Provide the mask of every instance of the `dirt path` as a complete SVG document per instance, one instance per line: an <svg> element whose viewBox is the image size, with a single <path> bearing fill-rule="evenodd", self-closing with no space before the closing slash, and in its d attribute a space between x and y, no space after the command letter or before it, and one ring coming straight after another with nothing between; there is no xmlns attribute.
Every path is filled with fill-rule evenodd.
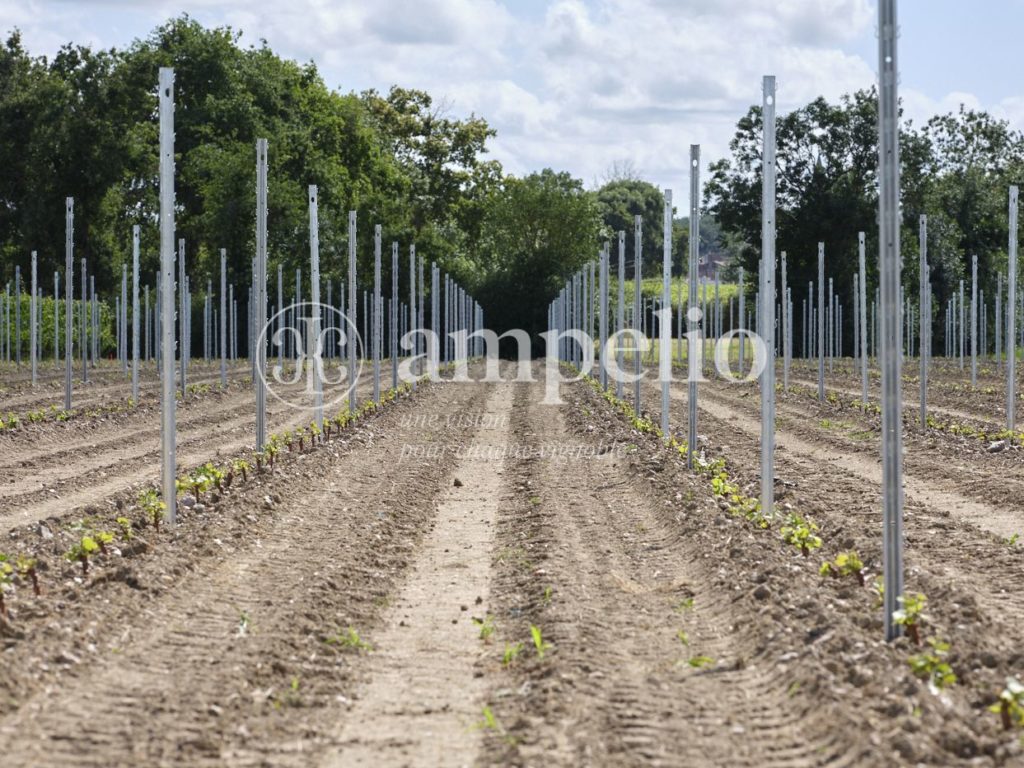
<svg viewBox="0 0 1024 768"><path fill-rule="evenodd" d="M341 733L342 748L325 763L332 766L462 766L474 764L481 739L477 724L487 689L484 679L473 674L479 657L481 626L471 619L484 621L488 613L489 575L494 526L503 481L502 454L508 440L512 400L511 385L502 383L494 389L479 415L482 423L453 472L460 485L451 487L440 501L436 523L421 545L406 582L386 614L367 667L369 682L348 714ZM430 449L422 443L414 448Z"/></svg>
<svg viewBox="0 0 1024 768"><path fill-rule="evenodd" d="M141 765L309 765L313 756L338 743L332 733L346 716L342 705L363 673L364 655L344 641L349 627L374 645L381 644L373 631L392 586L403 575L420 536L434 519L434 500L450 482L453 450L403 461L403 445L427 438L444 447L462 444L471 429L444 421L425 430L403 416L413 411L408 407L376 420L346 445L302 455L268 479L267 497L276 499L267 527L245 535L237 549L217 540L202 563L144 609L126 612L110 645L83 648L88 664L74 664L58 686L44 688L0 721L5 760L14 765L136 766ZM482 392L466 387L437 387L421 405L446 417L472 411L482 400ZM86 602L85 612L102 609Z"/></svg>
<svg viewBox="0 0 1024 768"><path fill-rule="evenodd" d="M815 713L805 701L786 695L794 671L775 662L775 652L765 645L761 627L722 572L724 551L713 553L683 529L680 516L704 514L693 506L694 487L680 486L674 503L651 496L644 469L632 466L619 449L594 444L590 452L568 425L564 410L539 404L540 392L525 392L517 399L515 433L538 450L517 464L518 502L503 510L497 560L504 573L499 601L498 632L504 642L525 639L519 694L495 697L494 706L516 742L492 763L501 765L790 766L857 763L861 753L838 726L846 715ZM527 624L534 623L551 644L542 660L531 648Z"/></svg>

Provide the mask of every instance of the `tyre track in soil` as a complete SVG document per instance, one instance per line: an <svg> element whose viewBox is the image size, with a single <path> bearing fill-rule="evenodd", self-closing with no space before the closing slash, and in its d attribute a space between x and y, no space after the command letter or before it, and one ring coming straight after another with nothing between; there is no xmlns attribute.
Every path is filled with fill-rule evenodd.
<svg viewBox="0 0 1024 768"><path fill-rule="evenodd" d="M544 688L554 711L544 715L545 703L526 705L528 741L519 747L516 765L767 766L860 765L860 752L846 741L841 717L830 717L785 694L792 678L771 659L756 637L742 630L747 618L735 605L736 594L721 587L722 565L688 541L666 516L662 505L613 450L597 456L564 456L519 463L520 486L538 498L537 508L543 516L545 558L542 579L555 586L553 609L546 609L543 632L552 639L552 673ZM539 404L542 394L537 386L519 405L525 413L516 430L535 446L580 443L566 426L564 409ZM696 608L684 616L674 609L683 597L696 595ZM688 659L698 655L711 656L716 662L703 670L689 666ZM676 632L685 628L689 645L682 644Z"/></svg>
<svg viewBox="0 0 1024 768"><path fill-rule="evenodd" d="M382 620L385 626L376 636L375 650L367 664L368 683L360 692L342 727L340 748L322 764L339 768L352 765L457 767L473 764L482 739L476 727L488 685L473 672L480 657L480 630L470 618L482 619L487 614L491 555L499 499L505 490L503 450L507 446L513 384L487 386L491 393L481 411L482 422L453 473L462 485L449 488L438 508L436 524L425 537L404 584Z"/></svg>
<svg viewBox="0 0 1024 768"><path fill-rule="evenodd" d="M119 448L112 452L89 453L75 456L74 473L45 488L13 494L2 499L3 506L0 512L0 535L14 527L46 519L51 516L100 502L117 493L155 479L159 473L159 428L147 431L152 441L152 448L144 451L139 447ZM247 414L224 422L211 422L211 414L198 414L181 427L189 432L179 431L175 457L178 468L188 467L234 454L253 445L255 430L255 408L252 402L242 402L224 408L226 414L249 410ZM291 429L308 423L311 418L310 411L290 409L282 404L276 408L268 406L268 428L271 432ZM370 392L370 384L364 381L359 390L364 397ZM237 399L245 401L252 398L251 392L237 394Z"/></svg>
<svg viewBox="0 0 1024 768"><path fill-rule="evenodd" d="M904 524L908 572L929 595L955 603L960 620L989 627L984 643L1001 657L1013 659L1024 636L1024 595L1009 586L1024 580L1024 561L984 530L975 514L965 515L958 497L925 489L923 495L917 492L919 484L905 483L906 498ZM795 436L784 427L777 427L776 479L789 477L800 478L795 488L778 493L780 500L793 501L796 508L827 516L841 509L845 520L836 526L843 537L868 535L866 546L854 547L852 538L843 546L877 554L873 558L880 570L881 531L877 518L881 503L880 466L854 454L839 451L826 439L810 442ZM698 402L702 419L717 424L716 437L728 446L726 455L754 474L759 469L760 419L744 411L760 402L751 397L740 403L737 396L723 393L719 388L702 387ZM670 414L674 424L686 424L685 394L672 391L672 401L678 405ZM987 505L969 500L971 508L991 522L1004 517ZM829 489L825 494L815 493L814 488Z"/></svg>
<svg viewBox="0 0 1024 768"><path fill-rule="evenodd" d="M364 657L326 644L324 639L354 623L376 643L372 628L392 585L401 575L421 535L435 517L436 498L450 481L455 446L463 443L471 430L464 426L442 424L427 435L450 449L435 456L403 461L403 445L424 440L422 426L386 412L367 427L365 442L332 459L330 449L298 457L291 478L280 470L272 481L281 498L270 531L236 554L189 573L125 631L121 652L80 668L60 685L33 696L0 722L5 761L14 765L136 766L147 765L232 766L306 766L328 747L337 747L336 727L347 716L341 705L364 673ZM417 410L455 417L481 405L483 389L440 385L417 404ZM243 610L251 617L243 633L240 617Z"/></svg>

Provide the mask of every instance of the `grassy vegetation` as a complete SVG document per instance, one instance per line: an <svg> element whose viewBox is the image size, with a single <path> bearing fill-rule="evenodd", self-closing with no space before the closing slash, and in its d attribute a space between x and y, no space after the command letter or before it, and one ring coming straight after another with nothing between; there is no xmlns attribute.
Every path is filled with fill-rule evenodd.
<svg viewBox="0 0 1024 768"><path fill-rule="evenodd" d="M658 277L652 277L641 280L641 295L648 298L660 298L662 291L662 279ZM738 293L738 286L734 283L720 283L719 288L719 297L721 301L727 304L730 298L735 298ZM680 278L674 277L670 285L672 307L679 307L678 301ZM631 305L635 281L626 279L624 288L626 297L627 305ZM618 281L611 277L609 290L613 306L618 293ZM714 291L714 282L708 282L708 295L709 303L713 303ZM683 294L682 306L686 306L688 289L687 285L684 281L682 290ZM702 293L702 289L698 287L698 298Z"/></svg>

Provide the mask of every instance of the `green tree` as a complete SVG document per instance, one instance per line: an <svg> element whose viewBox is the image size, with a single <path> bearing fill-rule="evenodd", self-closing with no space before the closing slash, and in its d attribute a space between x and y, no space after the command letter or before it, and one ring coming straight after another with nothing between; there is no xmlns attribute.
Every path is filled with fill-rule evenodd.
<svg viewBox="0 0 1024 768"><path fill-rule="evenodd" d="M478 279L472 287L487 312L487 325L499 333L514 327L522 328L534 336L534 350L543 348L537 335L547 329L546 307L573 272L595 257L599 246L600 216L593 195L584 190L582 182L566 173L546 170L520 178L508 177L490 195L483 223L476 264Z"/></svg>

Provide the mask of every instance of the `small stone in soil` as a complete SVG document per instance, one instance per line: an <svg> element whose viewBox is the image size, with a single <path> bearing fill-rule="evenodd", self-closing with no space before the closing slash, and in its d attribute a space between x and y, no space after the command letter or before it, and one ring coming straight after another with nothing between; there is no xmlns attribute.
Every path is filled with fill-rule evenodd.
<svg viewBox="0 0 1024 768"><path fill-rule="evenodd" d="M463 483L462 482L459 478L455 478L453 483L454 487L463 487Z"/></svg>

